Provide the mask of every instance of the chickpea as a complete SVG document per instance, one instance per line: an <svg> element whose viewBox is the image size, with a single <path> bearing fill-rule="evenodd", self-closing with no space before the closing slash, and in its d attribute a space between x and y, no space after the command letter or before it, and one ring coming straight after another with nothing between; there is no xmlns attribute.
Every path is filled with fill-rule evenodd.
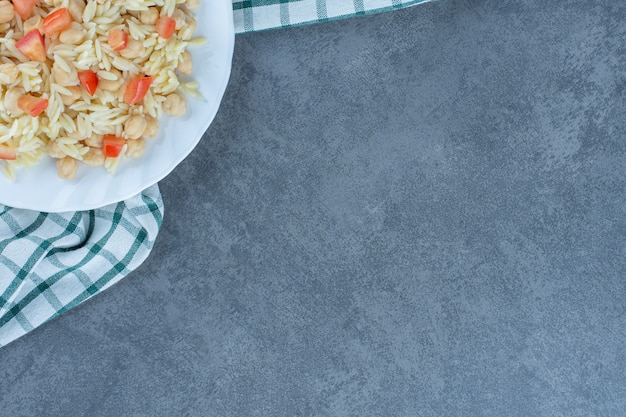
<svg viewBox="0 0 626 417"><path fill-rule="evenodd" d="M59 38L62 43L76 45L80 43L83 40L87 33L84 29L81 24L76 22L72 22L71 25L60 33Z"/></svg>
<svg viewBox="0 0 626 417"><path fill-rule="evenodd" d="M159 15L159 13L156 7L150 7L146 10L144 10L140 12L139 19L141 23L151 25L155 25L158 19Z"/></svg>
<svg viewBox="0 0 626 417"><path fill-rule="evenodd" d="M56 63L53 65L52 72L57 83L62 86L77 86L79 83L77 72L73 69L69 74Z"/></svg>
<svg viewBox="0 0 626 417"><path fill-rule="evenodd" d="M133 115L127 119L124 125L124 131L128 138L132 139L136 139L140 138L143 134L146 128L147 124L145 118L139 115Z"/></svg>
<svg viewBox="0 0 626 417"><path fill-rule="evenodd" d="M85 144L89 146L91 148L101 148L102 146L103 136L101 135L92 135L91 137L84 140Z"/></svg>
<svg viewBox="0 0 626 417"><path fill-rule="evenodd" d="M146 116L146 127L143 134L144 137L152 138L156 137L159 128L157 119L150 116Z"/></svg>
<svg viewBox="0 0 626 417"><path fill-rule="evenodd" d="M47 151L49 156L57 159L64 158L66 155L60 148L56 142L54 141L49 141L47 145Z"/></svg>
<svg viewBox="0 0 626 417"><path fill-rule="evenodd" d="M119 91L124 82L124 80L120 78L120 79L116 80L112 80L100 79L98 85L98 87L102 89L102 90L114 92Z"/></svg>
<svg viewBox="0 0 626 417"><path fill-rule="evenodd" d="M4 97L4 106L12 115L16 116L21 114L24 112L18 107L17 103L20 97L21 97L25 94L25 90L20 87L14 87L7 90Z"/></svg>
<svg viewBox="0 0 626 417"><path fill-rule="evenodd" d="M185 4L186 7L190 9L194 9L198 8L200 4L200 0L186 0L184 4Z"/></svg>
<svg viewBox="0 0 626 417"><path fill-rule="evenodd" d="M192 69L192 59L191 55L188 51L184 51L181 55L179 59L179 64L178 62L177 70L182 74L188 75L191 73Z"/></svg>
<svg viewBox="0 0 626 417"><path fill-rule="evenodd" d="M64 105L66 106L70 106L75 102L81 97L81 90L79 86L71 86L69 87L65 87L70 91L71 95L65 95L61 94L61 99Z"/></svg>
<svg viewBox="0 0 626 417"><path fill-rule="evenodd" d="M84 0L70 0L68 4L68 10L74 21L78 22L82 22L82 17L85 6L85 4Z"/></svg>
<svg viewBox="0 0 626 417"><path fill-rule="evenodd" d="M19 74L16 64L10 63L0 64L0 74L1 74L7 77L7 84L13 83L17 78Z"/></svg>
<svg viewBox="0 0 626 417"><path fill-rule="evenodd" d="M127 140L127 149L125 155L130 158L139 158L144 152L146 147L146 143L144 139L136 139L132 140Z"/></svg>
<svg viewBox="0 0 626 417"><path fill-rule="evenodd" d="M36 15L31 17L23 22L24 33L27 33L34 29L38 29L42 34L43 32L43 20L40 15Z"/></svg>
<svg viewBox="0 0 626 417"><path fill-rule="evenodd" d="M180 29L181 27L185 26L186 20L186 16L183 11L177 8L173 12L171 17L175 20L176 24L176 29Z"/></svg>
<svg viewBox="0 0 626 417"><path fill-rule="evenodd" d="M92 166L100 166L104 164L105 160L103 150L99 148L91 147L88 152L83 155L82 161L85 165Z"/></svg>
<svg viewBox="0 0 626 417"><path fill-rule="evenodd" d="M13 4L9 1L8 1L2 0L4 1L0 1L0 24L5 23L7 23L13 20L15 14Z"/></svg>
<svg viewBox="0 0 626 417"><path fill-rule="evenodd" d="M74 178L78 168L78 164L77 160L66 155L64 158L58 159L56 163L58 176L63 179L70 179Z"/></svg>
<svg viewBox="0 0 626 417"><path fill-rule="evenodd" d="M181 95L176 93L173 93L168 95L163 103L162 107L164 112L169 115L174 116L179 116L183 115L186 111L186 104L185 100Z"/></svg>
<svg viewBox="0 0 626 417"><path fill-rule="evenodd" d="M117 79L115 80L109 80L104 78L100 78L98 83L98 87L106 91L119 91L123 84L124 84L124 80L122 76L121 72L114 68L109 71L115 75L116 75Z"/></svg>
<svg viewBox="0 0 626 417"><path fill-rule="evenodd" d="M120 53L124 58L129 59L133 59L138 57L144 54L145 50L143 43L134 39L129 36L127 47L121 50Z"/></svg>

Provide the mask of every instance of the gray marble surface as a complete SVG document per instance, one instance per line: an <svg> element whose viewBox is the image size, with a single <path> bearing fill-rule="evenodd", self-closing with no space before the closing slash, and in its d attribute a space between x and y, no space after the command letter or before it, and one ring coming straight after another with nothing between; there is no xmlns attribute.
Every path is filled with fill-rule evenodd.
<svg viewBox="0 0 626 417"><path fill-rule="evenodd" d="M624 1L444 0L410 9L299 28L238 36L231 81L219 114L195 152L160 184L166 206L165 222L152 255L144 265L110 290L0 350L0 416L626 416L626 5Z"/></svg>

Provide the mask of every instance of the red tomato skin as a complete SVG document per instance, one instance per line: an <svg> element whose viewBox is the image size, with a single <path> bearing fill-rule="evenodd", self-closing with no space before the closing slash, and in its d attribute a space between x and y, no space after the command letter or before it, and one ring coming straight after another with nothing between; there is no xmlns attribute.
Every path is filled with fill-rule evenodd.
<svg viewBox="0 0 626 417"><path fill-rule="evenodd" d="M81 86L93 97L95 93L99 82L97 75L92 70L88 70L78 72L78 75Z"/></svg>
<svg viewBox="0 0 626 417"><path fill-rule="evenodd" d="M108 32L107 37L107 41L109 45L113 51L118 51L122 50L126 48L128 43L128 34L124 31L120 29L113 29Z"/></svg>
<svg viewBox="0 0 626 417"><path fill-rule="evenodd" d="M15 45L25 56L34 61L42 62L46 62L46 57L45 42L43 37L37 29L33 29L21 38Z"/></svg>
<svg viewBox="0 0 626 417"><path fill-rule="evenodd" d="M13 6L16 13L24 20L29 18L35 5L36 0L13 0Z"/></svg>
<svg viewBox="0 0 626 417"><path fill-rule="evenodd" d="M123 99L125 103L131 105L135 104L139 102L144 98L148 91L150 86L153 81L154 77L150 76L144 76L142 77L134 78L127 83L125 90Z"/></svg>
<svg viewBox="0 0 626 417"><path fill-rule="evenodd" d="M44 33L46 37L52 37L57 33L67 28L72 22L72 18L67 8L61 8L47 15L43 21L43 27Z"/></svg>
<svg viewBox="0 0 626 417"><path fill-rule="evenodd" d="M48 100L44 98L38 97L33 96L29 94L26 94L20 98L17 103L19 108L33 117L39 116L48 106Z"/></svg>
<svg viewBox="0 0 626 417"><path fill-rule="evenodd" d="M0 144L0 160L16 160L16 153L15 149L13 149L6 145Z"/></svg>
<svg viewBox="0 0 626 417"><path fill-rule="evenodd" d="M176 21L172 18L168 16L164 15L160 16L155 25L157 33L163 38L166 39L172 36L176 28Z"/></svg>
<svg viewBox="0 0 626 417"><path fill-rule="evenodd" d="M103 148L104 156L114 158L119 157L125 143L125 139L109 134L104 136L102 143Z"/></svg>

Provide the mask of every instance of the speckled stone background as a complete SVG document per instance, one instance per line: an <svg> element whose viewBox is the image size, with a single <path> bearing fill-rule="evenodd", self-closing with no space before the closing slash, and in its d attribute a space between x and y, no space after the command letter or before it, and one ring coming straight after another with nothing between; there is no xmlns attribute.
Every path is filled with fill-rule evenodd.
<svg viewBox="0 0 626 417"><path fill-rule="evenodd" d="M194 153L160 185L166 204L165 222L152 255L142 267L107 292L0 350L0 416L625 416L626 410L626 5L625 1L444 0L385 14L238 37L231 82L216 121Z"/></svg>

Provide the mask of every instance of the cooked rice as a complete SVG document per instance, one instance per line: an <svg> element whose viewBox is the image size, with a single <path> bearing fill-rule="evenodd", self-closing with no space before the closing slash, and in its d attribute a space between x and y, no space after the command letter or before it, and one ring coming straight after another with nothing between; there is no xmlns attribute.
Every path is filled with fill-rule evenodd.
<svg viewBox="0 0 626 417"><path fill-rule="evenodd" d="M189 25L178 25L174 35L166 40L157 35L154 25L143 24L139 19L139 12L156 6L162 14L184 13L185 19L193 20L191 13L184 8L176 7L185 0L88 0L82 15L82 26L87 34L78 45L64 44L53 40L47 50L49 59L43 63L31 61L16 48L15 43L24 36L22 19L16 13L13 22L0 25L0 63L17 63L18 77L12 83L7 75L0 73L0 94L3 98L9 88L18 87L49 100L47 109L36 118L24 113L14 118L5 107L4 99L0 99L0 143L16 149L17 157L15 161L0 161L0 170L13 179L17 168L31 166L47 156L47 143L54 140L63 152L79 161L90 148L81 141L94 135L112 134L124 137L123 124L133 114L144 114L159 119L162 113L162 104L171 92L183 92L192 97L201 98L196 82L181 83L175 71L181 55L189 46L201 44L203 39L192 39ZM114 68L120 71L124 80L143 73L155 77L148 93L140 103L130 106L123 102L123 87L114 93L98 88L92 98L81 87L81 97L68 107L63 104L63 96L73 95L68 88L58 83L52 70L52 64L74 77L81 70L95 70L100 80L116 81L119 77L110 71ZM124 28L131 38L142 43L145 50L138 58L128 59L112 50L107 41L107 33L114 28ZM41 0L32 13L44 18L51 10L68 6L70 0ZM121 156L117 158L106 158L104 165L112 174L121 160Z"/></svg>

